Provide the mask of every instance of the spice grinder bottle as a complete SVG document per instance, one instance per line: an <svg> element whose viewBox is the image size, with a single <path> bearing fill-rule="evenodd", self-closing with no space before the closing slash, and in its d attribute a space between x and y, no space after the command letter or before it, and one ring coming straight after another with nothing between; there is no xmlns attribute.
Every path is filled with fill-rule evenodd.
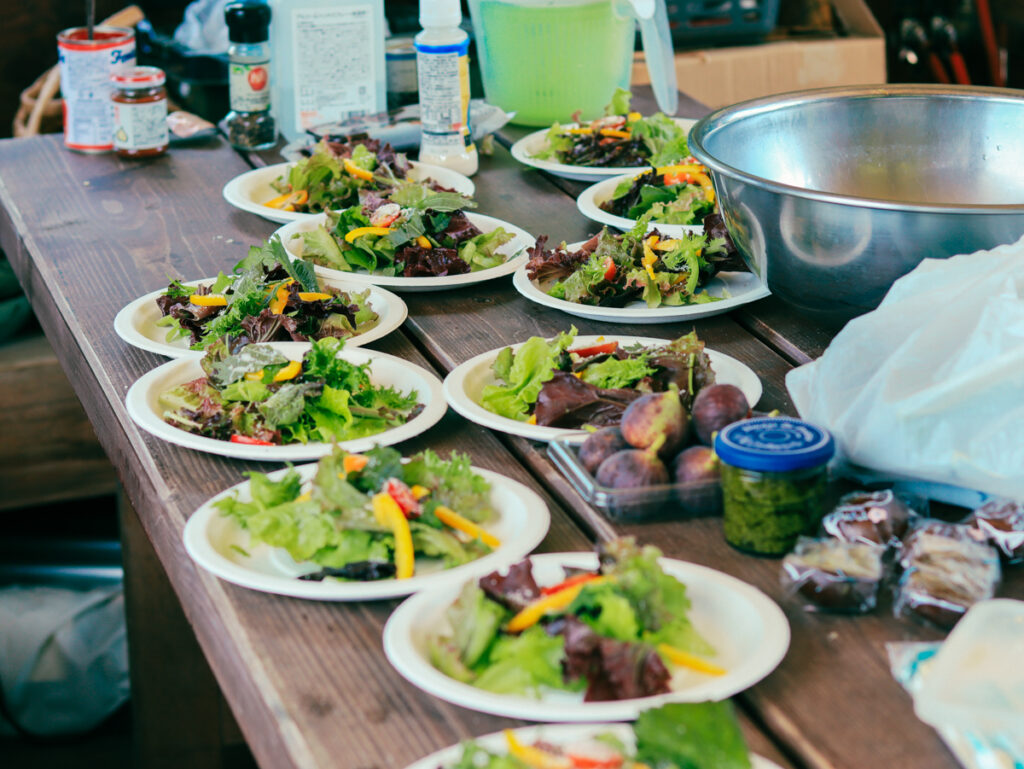
<svg viewBox="0 0 1024 769"><path fill-rule="evenodd" d="M229 33L229 90L231 111L225 119L230 143L238 149L259 150L272 148L276 144L277 134L274 118L271 114L270 59L269 28L272 13L266 4L232 3L225 7L225 18Z"/></svg>

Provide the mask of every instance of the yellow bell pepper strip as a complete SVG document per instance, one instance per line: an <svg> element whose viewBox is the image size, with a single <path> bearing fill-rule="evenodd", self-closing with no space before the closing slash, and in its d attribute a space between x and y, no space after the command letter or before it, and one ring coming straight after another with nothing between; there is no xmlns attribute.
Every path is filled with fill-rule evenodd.
<svg viewBox="0 0 1024 769"><path fill-rule="evenodd" d="M189 297L190 303L197 306L227 306L227 297L222 294L194 294Z"/></svg>
<svg viewBox="0 0 1024 769"><path fill-rule="evenodd" d="M366 456L358 454L347 454L343 459L343 469L346 475L362 471L367 465L369 460Z"/></svg>
<svg viewBox="0 0 1024 769"><path fill-rule="evenodd" d="M593 133L593 129L586 127L581 127L579 128L573 128L567 129L567 133L575 135L585 135Z"/></svg>
<svg viewBox="0 0 1024 769"><path fill-rule="evenodd" d="M536 747L521 743L512 730L507 729L503 731L507 744L509 754L526 764L533 769L572 769L570 758L553 754Z"/></svg>
<svg viewBox="0 0 1024 769"><path fill-rule="evenodd" d="M454 529L481 541L493 549L500 547L501 543L499 539L476 524L447 507L440 505L434 509L434 513L441 522Z"/></svg>
<svg viewBox="0 0 1024 769"><path fill-rule="evenodd" d="M673 239L667 239L665 240L661 240L651 245L653 250L664 251L670 251L679 245L679 240Z"/></svg>
<svg viewBox="0 0 1024 769"><path fill-rule="evenodd" d="M331 299L331 294L320 292L298 292L298 298L302 301L307 302L311 302Z"/></svg>
<svg viewBox="0 0 1024 769"><path fill-rule="evenodd" d="M418 501L429 495L432 492L428 488L418 484L414 484L410 490L414 498Z"/></svg>
<svg viewBox="0 0 1024 769"><path fill-rule="evenodd" d="M727 673L726 669L692 654L663 643L659 643L656 648L658 653L670 663L679 667L683 667L712 676L720 676Z"/></svg>
<svg viewBox="0 0 1024 769"><path fill-rule="evenodd" d="M308 191L304 190L297 190L276 197L264 203L265 206L281 210L295 210L296 205L303 205L307 203L309 198Z"/></svg>
<svg viewBox="0 0 1024 769"><path fill-rule="evenodd" d="M264 371L262 369L254 372L249 372L244 375L244 379L248 381L258 381L262 380Z"/></svg>
<svg viewBox="0 0 1024 769"><path fill-rule="evenodd" d="M631 112L627 115L627 123L635 122L641 119L642 117L641 113L635 111Z"/></svg>
<svg viewBox="0 0 1024 769"><path fill-rule="evenodd" d="M536 415L532 415L527 419L527 424L534 425L538 424L537 423L537 419Z"/></svg>
<svg viewBox="0 0 1024 769"><path fill-rule="evenodd" d="M535 600L529 604L513 617L506 626L506 630L511 633L518 633L537 623L549 612L564 610L574 601L586 585L595 585L608 579L604 577L599 577L586 583L578 583Z"/></svg>
<svg viewBox="0 0 1024 769"><path fill-rule="evenodd" d="M654 253L653 248L657 243L657 237L647 238L643 245L643 256L641 260L641 264L645 269L652 280L656 280L653 265L657 262L658 256Z"/></svg>
<svg viewBox="0 0 1024 769"><path fill-rule="evenodd" d="M287 304L289 296L289 287L295 280L289 279L281 283L275 293L274 297L269 306L270 312L274 314L281 314L284 310Z"/></svg>
<svg viewBox="0 0 1024 769"><path fill-rule="evenodd" d="M374 179L372 172L360 168L354 164L351 160L344 158L342 161L344 169L352 176L363 180L370 181Z"/></svg>
<svg viewBox="0 0 1024 769"><path fill-rule="evenodd" d="M297 502L304 502L312 500L312 495L311 491L306 491L306 492L297 497L294 501Z"/></svg>
<svg viewBox="0 0 1024 769"><path fill-rule="evenodd" d="M345 235L345 240L349 243L353 243L355 239L367 235L374 235L381 236L389 234L393 229L389 227L380 227L366 226L353 229Z"/></svg>
<svg viewBox="0 0 1024 769"><path fill-rule="evenodd" d="M280 382L289 380L294 378L300 374L302 369L302 365L300 361L293 361L288 362L284 367L277 371L273 378L273 382Z"/></svg>
<svg viewBox="0 0 1024 769"><path fill-rule="evenodd" d="M606 137L627 139L631 138L631 133L627 131L615 129L601 129L600 134Z"/></svg>
<svg viewBox="0 0 1024 769"><path fill-rule="evenodd" d="M383 492L374 495L371 502L375 518L381 524L391 529L395 539L394 556L397 579L407 579L412 577L414 573L415 561L412 537L408 521L398 504L389 494Z"/></svg>
<svg viewBox="0 0 1024 769"><path fill-rule="evenodd" d="M426 236L421 235L416 238L416 242L421 248L428 249L432 249L432 244Z"/></svg>
<svg viewBox="0 0 1024 769"><path fill-rule="evenodd" d="M655 173L660 176L682 174L695 174L705 172L706 168L703 165L694 163L695 164L679 164L660 167L656 168Z"/></svg>

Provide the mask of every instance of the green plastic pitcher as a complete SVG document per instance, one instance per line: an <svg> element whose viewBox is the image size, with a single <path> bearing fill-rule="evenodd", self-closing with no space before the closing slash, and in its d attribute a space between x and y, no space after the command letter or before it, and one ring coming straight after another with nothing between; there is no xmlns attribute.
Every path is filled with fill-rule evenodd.
<svg viewBox="0 0 1024 769"><path fill-rule="evenodd" d="M674 114L678 105L672 47L664 0L469 0L486 100L514 114L513 123L541 127L557 121L567 122L578 109L583 120L599 117L617 87L629 88L637 19L640 23L648 67L659 107L668 114Z"/></svg>

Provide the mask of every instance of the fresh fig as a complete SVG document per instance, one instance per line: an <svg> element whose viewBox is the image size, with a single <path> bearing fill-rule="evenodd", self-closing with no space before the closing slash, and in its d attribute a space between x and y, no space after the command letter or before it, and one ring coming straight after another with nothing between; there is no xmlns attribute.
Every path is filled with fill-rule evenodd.
<svg viewBox="0 0 1024 769"><path fill-rule="evenodd" d="M581 445L578 454L579 460L588 473L594 474L604 459L617 452L631 448L631 444L627 443L618 427L609 427L597 431L589 435Z"/></svg>
<svg viewBox="0 0 1024 769"><path fill-rule="evenodd" d="M664 392L646 394L633 401L624 411L620 427L623 436L628 443L639 450L653 448L663 458L673 456L685 442L688 426L688 417L683 407L677 390L671 389Z"/></svg>
<svg viewBox="0 0 1024 769"><path fill-rule="evenodd" d="M711 448L701 445L694 445L684 450L678 454L673 463L673 476L676 483L684 484L691 483L719 482L720 478L718 460Z"/></svg>
<svg viewBox="0 0 1024 769"><path fill-rule="evenodd" d="M599 485L615 488L635 488L665 484L669 481L668 472L663 462L653 453L636 449L627 449L613 454L605 459L598 468L596 478Z"/></svg>
<svg viewBox="0 0 1024 769"><path fill-rule="evenodd" d="M711 445L713 435L731 423L750 417L750 405L741 389L731 384L715 384L701 389L694 400L692 408L692 418L696 434L700 442L706 445Z"/></svg>

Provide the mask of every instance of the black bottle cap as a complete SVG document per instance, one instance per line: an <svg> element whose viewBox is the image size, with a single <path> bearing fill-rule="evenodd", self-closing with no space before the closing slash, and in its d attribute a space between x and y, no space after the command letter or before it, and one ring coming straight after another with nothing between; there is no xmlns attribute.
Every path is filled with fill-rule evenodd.
<svg viewBox="0 0 1024 769"><path fill-rule="evenodd" d="M225 19L229 32L229 41L237 43L257 43L264 42L269 39L268 32L271 16L271 10L267 4L260 2L236 2L225 6Z"/></svg>

